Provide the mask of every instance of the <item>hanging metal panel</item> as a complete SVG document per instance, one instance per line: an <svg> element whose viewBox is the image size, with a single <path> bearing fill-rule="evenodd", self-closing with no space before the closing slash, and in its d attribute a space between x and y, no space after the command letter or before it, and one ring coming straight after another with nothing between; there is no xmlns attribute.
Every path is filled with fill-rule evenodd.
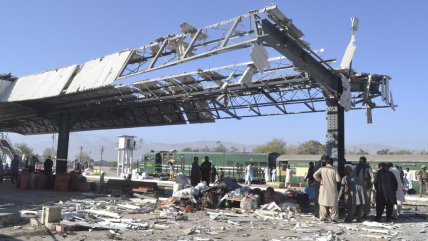
<svg viewBox="0 0 428 241"><path fill-rule="evenodd" d="M50 97L54 97L60 95L64 88L70 80L78 65L73 65L66 67L52 70L36 74L21 77L13 82L13 87L2 93L0 99L2 101L10 101L8 102L17 101L40 99Z"/></svg>
<svg viewBox="0 0 428 241"><path fill-rule="evenodd" d="M133 52L128 50L116 53L92 60L85 63L77 74L73 79L70 85L67 89L66 93L68 94L96 88L112 84L116 79L122 69L132 53Z"/></svg>

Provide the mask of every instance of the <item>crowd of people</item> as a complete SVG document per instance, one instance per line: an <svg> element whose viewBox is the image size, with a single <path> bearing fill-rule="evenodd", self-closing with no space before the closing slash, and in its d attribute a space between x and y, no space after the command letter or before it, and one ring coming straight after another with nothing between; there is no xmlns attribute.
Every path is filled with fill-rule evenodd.
<svg viewBox="0 0 428 241"><path fill-rule="evenodd" d="M222 167L218 172L215 166L210 161L208 156L205 156L200 165L199 164L199 158L194 156L194 160L192 164L190 177L191 183L192 186L196 186L199 182L204 182L209 186L210 183L222 183L224 180L224 171Z"/></svg>
<svg viewBox="0 0 428 241"><path fill-rule="evenodd" d="M29 174L36 172L36 165L40 163L40 162L37 156L26 157L22 160L18 155L14 154L9 167L9 163L8 165L7 162L3 169L3 165L1 162L0 164L2 168L0 171L0 183L4 182L3 181L4 177L9 176L12 184L18 183L19 179L19 172L20 168L28 170ZM50 156L43 161L43 168L42 172L48 175L52 175L53 162Z"/></svg>
<svg viewBox="0 0 428 241"><path fill-rule="evenodd" d="M277 170L275 167L272 168L268 166L264 168L265 180L266 183L271 182L276 182L276 178ZM289 165L286 166L285 181L285 188L288 189L291 185L293 175L295 174L293 170Z"/></svg>
<svg viewBox="0 0 428 241"><path fill-rule="evenodd" d="M368 219L371 206L376 206L376 213L372 221L380 221L386 208L386 222L398 219L401 214L401 209L402 205L405 200L405 193L413 190L412 186L413 175L407 167L405 172L400 166L395 166L391 163L379 163L377 170L372 170L367 162L366 157L361 156L357 165L347 162L345 166L345 175L341 179L337 169L333 165L333 159L328 157L323 156L318 164L310 163L305 180L314 191L315 195L316 208L320 220L325 221L338 222L338 203L343 201L346 208L346 215L345 222L360 221ZM423 165L417 175L420 185L420 195L422 195L427 191L428 174L426 171L426 166Z"/></svg>

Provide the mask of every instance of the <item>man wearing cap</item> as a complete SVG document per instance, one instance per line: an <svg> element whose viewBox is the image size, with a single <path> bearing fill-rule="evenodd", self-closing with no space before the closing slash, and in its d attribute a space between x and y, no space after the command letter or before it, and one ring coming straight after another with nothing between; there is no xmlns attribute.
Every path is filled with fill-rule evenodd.
<svg viewBox="0 0 428 241"><path fill-rule="evenodd" d="M419 191L421 197L427 191L428 175L427 170L426 172L426 167L425 165L421 165L421 171L420 169L417 175L420 186Z"/></svg>

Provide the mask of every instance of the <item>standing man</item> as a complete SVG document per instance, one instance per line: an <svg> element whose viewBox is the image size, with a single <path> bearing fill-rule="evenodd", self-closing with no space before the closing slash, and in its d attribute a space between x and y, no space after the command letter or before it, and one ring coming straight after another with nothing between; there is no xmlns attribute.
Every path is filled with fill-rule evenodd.
<svg viewBox="0 0 428 241"><path fill-rule="evenodd" d="M20 161L18 155L15 154L14 157L11 162L11 183L14 184L16 182L18 182L19 171L19 167Z"/></svg>
<svg viewBox="0 0 428 241"><path fill-rule="evenodd" d="M174 159L170 159L168 162L169 168L170 168L169 172L170 176L169 180L174 180L175 178L174 179L175 173L175 161Z"/></svg>
<svg viewBox="0 0 428 241"><path fill-rule="evenodd" d="M313 176L315 172L315 167L313 162L309 162L309 165L307 173L305 178L304 181L308 181L308 186L312 186L312 185L314 181L315 180Z"/></svg>
<svg viewBox="0 0 428 241"><path fill-rule="evenodd" d="M370 213L370 202L368 201L370 198L372 190L372 172L369 165L367 164L367 160L365 156L361 156L357 165L354 170L355 172L355 177L358 177L362 184L364 191L364 198L365 202L363 210L363 217L365 220Z"/></svg>
<svg viewBox="0 0 428 241"><path fill-rule="evenodd" d="M290 165L287 165L286 175L285 182L285 189L288 189L291 185L292 178L293 172L293 171L290 167Z"/></svg>
<svg viewBox="0 0 428 241"><path fill-rule="evenodd" d="M401 214L401 210L402 204L405 200L404 193L404 188L403 184L401 180L401 176L400 171L397 167L394 167L392 163L388 163L387 165L389 169L390 172L393 173L396 179L397 183L396 198L397 204L394 205L394 209L393 212L394 218L399 218L397 217Z"/></svg>
<svg viewBox="0 0 428 241"><path fill-rule="evenodd" d="M201 180L201 172L200 167L198 161L199 161L198 157L195 156L192 165L190 179L191 177L191 184L192 186L196 186Z"/></svg>
<svg viewBox="0 0 428 241"><path fill-rule="evenodd" d="M211 180L211 183L215 183L216 181L217 175L217 171L214 164L213 166L212 164L211 174L211 178L210 176Z"/></svg>
<svg viewBox="0 0 428 241"><path fill-rule="evenodd" d="M338 194L337 183L341 181L338 171L332 166L333 162L333 159L327 156L326 161L326 166L319 169L313 175L316 181L320 182L320 187L318 200L319 206L319 217L321 221L326 221L328 212L330 213L331 221L336 223L338 219Z"/></svg>
<svg viewBox="0 0 428 241"><path fill-rule="evenodd" d="M245 169L245 184L246 184L250 186L251 186L251 184L253 177L253 170L252 165L254 164L250 163Z"/></svg>
<svg viewBox="0 0 428 241"><path fill-rule="evenodd" d="M393 212L393 207L396 203L396 196L395 192L397 191L398 183L393 173L389 172L387 165L384 163L379 163L378 165L379 169L376 175L376 178L374 184L376 191L376 216L374 221L380 222L382 215L386 206L386 221L389 222L391 221Z"/></svg>
<svg viewBox="0 0 428 241"><path fill-rule="evenodd" d="M220 168L220 170L218 176L218 183L223 183L224 181L224 172L223 168Z"/></svg>
<svg viewBox="0 0 428 241"><path fill-rule="evenodd" d="M209 186L210 181L211 163L209 160L209 156L205 156L204 159L203 163L202 163L200 168L201 170L201 179L206 182L207 186Z"/></svg>
<svg viewBox="0 0 428 241"><path fill-rule="evenodd" d="M351 222L355 217L359 223L362 218L362 213L365 202L364 195L364 191L362 183L359 177L355 177L351 174L353 173L351 166L345 166L345 176L342 178L340 192L339 190L338 201L344 193L344 198L346 205L347 211L347 215L344 221L347 222Z"/></svg>
<svg viewBox="0 0 428 241"><path fill-rule="evenodd" d="M53 178L52 174L53 162L51 158L51 156L48 156L47 160L46 158L43 164L44 166L44 172L47 176L47 185L49 189L53 188L54 186Z"/></svg>
<svg viewBox="0 0 428 241"><path fill-rule="evenodd" d="M420 186L419 193L420 193L420 197L425 194L427 190L428 178L428 174L426 170L426 166L425 165L421 165L421 171L420 169L417 175Z"/></svg>
<svg viewBox="0 0 428 241"><path fill-rule="evenodd" d="M32 156L29 163L29 172L31 173L35 171L35 167L38 162L39 162L37 157L36 156Z"/></svg>
<svg viewBox="0 0 428 241"><path fill-rule="evenodd" d="M412 183L413 177L413 173L409 171L409 168L406 168L406 171L404 172L404 176L406 183L406 187L407 191L413 188Z"/></svg>
<svg viewBox="0 0 428 241"><path fill-rule="evenodd" d="M273 167L271 171L271 175L272 175L271 181L274 182L276 181L276 171L277 173L276 167Z"/></svg>
<svg viewBox="0 0 428 241"><path fill-rule="evenodd" d="M271 172L268 166L267 165L264 169L265 179L266 184L271 181Z"/></svg>
<svg viewBox="0 0 428 241"><path fill-rule="evenodd" d="M319 218L319 205L318 201L319 197L320 184L314 177L314 181L312 185L314 189L314 211L315 215ZM324 153L319 160L314 165L314 173L318 171L320 168L325 166L325 161L327 157Z"/></svg>
<svg viewBox="0 0 428 241"><path fill-rule="evenodd" d="M44 164L44 173L46 173L48 175L52 175L52 172L53 162L50 156L48 156L48 158L44 161L43 166Z"/></svg>

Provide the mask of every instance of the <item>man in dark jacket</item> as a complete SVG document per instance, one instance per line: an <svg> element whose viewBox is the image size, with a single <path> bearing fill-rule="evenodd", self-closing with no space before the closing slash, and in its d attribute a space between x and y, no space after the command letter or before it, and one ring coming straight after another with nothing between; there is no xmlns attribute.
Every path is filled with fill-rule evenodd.
<svg viewBox="0 0 428 241"><path fill-rule="evenodd" d="M314 179L313 175L315 172L315 167L313 162L309 162L309 166L306 177L305 177L304 181L308 181L308 186L312 186L313 183L315 179Z"/></svg>
<svg viewBox="0 0 428 241"><path fill-rule="evenodd" d="M53 162L50 156L48 156L48 157L44 162L44 173L46 173L48 175L52 175L52 172Z"/></svg>
<svg viewBox="0 0 428 241"><path fill-rule="evenodd" d="M211 167L211 163L208 156L205 156L204 159L203 163L202 163L200 168L201 170L201 179L206 182L207 186L209 186L210 180Z"/></svg>
<svg viewBox="0 0 428 241"><path fill-rule="evenodd" d="M389 171L385 163L381 163L377 166L379 167L379 171L377 172L374 184L376 191L376 217L373 221L380 221L385 207L386 207L386 221L388 222L392 221L393 207L397 202L395 193L397 190L398 184L394 174Z"/></svg>
<svg viewBox="0 0 428 241"><path fill-rule="evenodd" d="M194 157L194 160L192 164L190 179L191 177L191 185L194 186L195 186L200 182L201 178L201 172L200 167L198 161L199 160L198 157Z"/></svg>
<svg viewBox="0 0 428 241"><path fill-rule="evenodd" d="M210 178L211 183L215 183L217 176L217 171L214 164L213 166L212 164L211 173L211 180Z"/></svg>
<svg viewBox="0 0 428 241"><path fill-rule="evenodd" d="M19 168L20 160L18 156L19 155L14 155L14 157L11 162L11 183L14 184L16 182L18 182L19 174Z"/></svg>

